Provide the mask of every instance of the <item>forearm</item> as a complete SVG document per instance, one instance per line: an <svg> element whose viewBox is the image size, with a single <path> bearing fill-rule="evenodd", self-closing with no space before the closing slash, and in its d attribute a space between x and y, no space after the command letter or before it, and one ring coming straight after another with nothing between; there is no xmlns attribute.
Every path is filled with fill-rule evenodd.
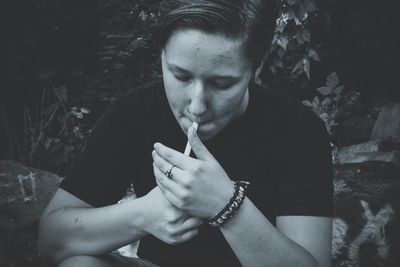
<svg viewBox="0 0 400 267"><path fill-rule="evenodd" d="M108 253L118 248L138 240L146 234L142 229L143 221L142 213L143 207L141 198L127 202L100 208L78 208L70 207L57 209L50 213L42 216L39 227L39 248L41 253L55 261L59 262L64 259L76 255L99 255Z"/></svg>
<svg viewBox="0 0 400 267"><path fill-rule="evenodd" d="M243 266L308 266L306 267L319 266L314 258L309 252L277 230L263 215L248 198L246 198L238 211L230 220L220 227L222 233Z"/></svg>

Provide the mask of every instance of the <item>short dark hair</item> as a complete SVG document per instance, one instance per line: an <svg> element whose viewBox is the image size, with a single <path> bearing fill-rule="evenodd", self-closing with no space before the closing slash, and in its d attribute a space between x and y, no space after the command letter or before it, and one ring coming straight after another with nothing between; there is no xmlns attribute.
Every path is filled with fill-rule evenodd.
<svg viewBox="0 0 400 267"><path fill-rule="evenodd" d="M160 49L164 48L172 34L178 30L195 29L211 34L220 34L228 38L243 40L243 52L252 64L259 64L263 59L271 43L275 27L275 22L276 4L275 0L196 0L192 1L186 0L168 0L162 10L161 16L156 33L156 40Z"/></svg>

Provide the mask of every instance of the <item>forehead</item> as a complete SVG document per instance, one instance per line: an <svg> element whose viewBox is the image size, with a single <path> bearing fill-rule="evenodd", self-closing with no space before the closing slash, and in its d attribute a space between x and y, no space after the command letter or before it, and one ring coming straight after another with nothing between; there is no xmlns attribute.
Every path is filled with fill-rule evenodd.
<svg viewBox="0 0 400 267"><path fill-rule="evenodd" d="M195 30L180 30L173 33L164 47L165 56L168 62L184 67L187 65L191 65L195 64L199 68L203 66L205 67L232 66L243 67L248 64L248 60L244 55L242 51L242 39L236 39L228 38L220 34L210 34Z"/></svg>

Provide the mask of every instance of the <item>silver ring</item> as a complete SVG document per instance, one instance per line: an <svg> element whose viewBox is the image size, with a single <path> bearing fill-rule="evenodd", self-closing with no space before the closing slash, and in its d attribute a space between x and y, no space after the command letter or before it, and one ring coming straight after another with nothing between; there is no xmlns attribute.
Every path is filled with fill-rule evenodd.
<svg viewBox="0 0 400 267"><path fill-rule="evenodd" d="M165 172L165 175L170 179L172 179L173 174L172 176L172 170L175 166L173 164L169 170Z"/></svg>

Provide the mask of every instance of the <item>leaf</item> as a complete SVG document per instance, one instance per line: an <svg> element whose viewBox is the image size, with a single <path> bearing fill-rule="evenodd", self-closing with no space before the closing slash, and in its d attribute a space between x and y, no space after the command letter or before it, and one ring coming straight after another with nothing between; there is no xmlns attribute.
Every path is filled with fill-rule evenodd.
<svg viewBox="0 0 400 267"><path fill-rule="evenodd" d="M308 15L304 6L302 2L300 1L299 1L295 8L297 16L301 21L304 21L308 16Z"/></svg>
<svg viewBox="0 0 400 267"><path fill-rule="evenodd" d="M262 80L258 77L260 76L258 76L254 78L254 82L258 84L262 84Z"/></svg>
<svg viewBox="0 0 400 267"><path fill-rule="evenodd" d="M276 55L280 57L281 59L285 56L286 52L287 51L281 48L278 48L276 52Z"/></svg>
<svg viewBox="0 0 400 267"><path fill-rule="evenodd" d="M280 68L284 68L283 62L282 62L281 58L277 57L279 56L275 56L274 55L273 60L274 65Z"/></svg>
<svg viewBox="0 0 400 267"><path fill-rule="evenodd" d="M298 30L296 33L296 39L299 44L304 44L304 40L305 42L302 31Z"/></svg>
<svg viewBox="0 0 400 267"><path fill-rule="evenodd" d="M332 94L332 89L328 87L321 87L317 88L317 91L323 95L326 96Z"/></svg>
<svg viewBox="0 0 400 267"><path fill-rule="evenodd" d="M342 85L337 87L332 91L336 94L334 95L340 95L344 88L344 85Z"/></svg>
<svg viewBox="0 0 400 267"><path fill-rule="evenodd" d="M303 65L303 61L302 59L298 61L298 62L292 70L291 74L292 73L293 75L296 71L301 69Z"/></svg>
<svg viewBox="0 0 400 267"><path fill-rule="evenodd" d="M62 100L62 102L66 103L68 100L68 88L65 86L61 86L59 87L55 87L54 90L55 93L60 100Z"/></svg>
<svg viewBox="0 0 400 267"><path fill-rule="evenodd" d="M85 107L81 107L80 109L81 113L86 114L92 113L91 112L91 110Z"/></svg>
<svg viewBox="0 0 400 267"><path fill-rule="evenodd" d="M318 116L326 122L328 121L329 117L330 116L326 113L323 113Z"/></svg>
<svg viewBox="0 0 400 267"><path fill-rule="evenodd" d="M314 60L315 61L317 61L321 62L321 60L317 52L311 47L307 47L306 51L307 51L308 56Z"/></svg>
<svg viewBox="0 0 400 267"><path fill-rule="evenodd" d="M302 25L302 23L298 17L296 15L293 9L290 9L289 12L289 19L293 19L294 20L296 25L298 26Z"/></svg>
<svg viewBox="0 0 400 267"><path fill-rule="evenodd" d="M310 59L308 57L304 57L303 60L303 69L307 76L308 80L310 80Z"/></svg>
<svg viewBox="0 0 400 267"><path fill-rule="evenodd" d="M333 97L333 101L338 102L341 98L341 96L340 95L336 95Z"/></svg>
<svg viewBox="0 0 400 267"><path fill-rule="evenodd" d="M322 105L326 106L331 104L332 103L332 99L329 97L325 97L321 104Z"/></svg>
<svg viewBox="0 0 400 267"><path fill-rule="evenodd" d="M305 28L303 28L302 33L304 40L308 42L309 44L311 41L311 34L309 30Z"/></svg>
<svg viewBox="0 0 400 267"><path fill-rule="evenodd" d="M284 20L278 20L275 30L277 32L283 32L283 31L285 28L287 24Z"/></svg>
<svg viewBox="0 0 400 267"><path fill-rule="evenodd" d="M327 78L326 85L333 90L338 84L339 83L339 79L336 73L334 72L330 74L329 74Z"/></svg>
<svg viewBox="0 0 400 267"><path fill-rule="evenodd" d="M143 48L146 44L146 41L141 37L138 38L130 43L129 45L132 50L135 50L139 48Z"/></svg>
<svg viewBox="0 0 400 267"><path fill-rule="evenodd" d="M299 44L297 42L295 38L294 38L290 40L287 46L287 50L290 51L297 50L299 48Z"/></svg>
<svg viewBox="0 0 400 267"><path fill-rule="evenodd" d="M273 74L277 74L276 73L277 70L275 66L271 64L269 67L269 69Z"/></svg>
<svg viewBox="0 0 400 267"><path fill-rule="evenodd" d="M276 33L275 33L271 42L271 44L275 44L276 43L278 38L278 34ZM271 48L272 50L272 47Z"/></svg>
<svg viewBox="0 0 400 267"><path fill-rule="evenodd" d="M313 109L317 109L320 105L320 100L318 96L315 96L313 100L312 105Z"/></svg>
<svg viewBox="0 0 400 267"><path fill-rule="evenodd" d="M302 101L302 103L304 106L311 107L313 106L311 102L309 100L306 100Z"/></svg>
<svg viewBox="0 0 400 267"><path fill-rule="evenodd" d="M277 40L277 44L281 47L286 50L288 42L289 42L288 37L285 35L280 35Z"/></svg>

